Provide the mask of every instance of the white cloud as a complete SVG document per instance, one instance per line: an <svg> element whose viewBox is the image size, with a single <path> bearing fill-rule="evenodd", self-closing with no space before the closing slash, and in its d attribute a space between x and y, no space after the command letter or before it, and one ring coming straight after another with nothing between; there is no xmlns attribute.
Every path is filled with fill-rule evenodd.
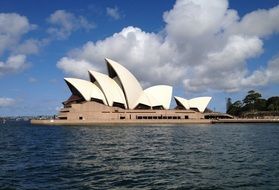
<svg viewBox="0 0 279 190"><path fill-rule="evenodd" d="M106 13L107 15L115 20L119 20L122 16L119 11L118 7L116 6L114 7L107 7L106 9Z"/></svg>
<svg viewBox="0 0 279 190"><path fill-rule="evenodd" d="M229 32L234 33L240 33L242 34L263 37L270 35L274 33L278 33L279 31L279 5L275 7L268 10L264 10L262 9L254 11L250 13L249 13L242 18L240 22L235 22L233 26L230 28Z"/></svg>
<svg viewBox="0 0 279 190"><path fill-rule="evenodd" d="M39 52L40 48L44 46L49 44L52 40L57 39L63 39L68 37L74 31L81 29L90 30L95 26L82 16L77 16L71 13L67 12L63 10L57 10L48 18L48 22L53 26L48 29L48 31L52 36L40 39L26 38L26 34L33 30L38 26L30 23L27 17L20 15L16 13L0 13L0 76L21 71L25 69L28 65L26 60L29 54L35 54Z"/></svg>
<svg viewBox="0 0 279 190"><path fill-rule="evenodd" d="M28 19L24 16L22 16L16 13L0 13L0 76L7 74L19 72L25 69L28 65L26 58L27 54L37 53L39 48L39 41L34 39L28 39L22 40L27 33L35 29L36 25L29 23Z"/></svg>
<svg viewBox="0 0 279 190"><path fill-rule="evenodd" d="M19 72L23 70L28 67L28 63L26 61L26 56L21 54L17 55L12 55L5 61L7 62L1 62L0 60L0 76L10 73L14 73Z"/></svg>
<svg viewBox="0 0 279 190"><path fill-rule="evenodd" d="M36 27L36 26L29 23L28 19L24 16L14 13L0 13L0 55L5 51L10 50L16 47L18 44L22 36L28 32Z"/></svg>
<svg viewBox="0 0 279 190"><path fill-rule="evenodd" d="M255 85L261 86L266 85L268 82L273 83L279 83L279 73L278 75L279 67L279 56L278 56L273 59L269 61L266 67L267 68L262 68L253 72L249 77L243 79L242 82L243 84L248 86L250 85L257 86Z"/></svg>
<svg viewBox="0 0 279 190"><path fill-rule="evenodd" d="M279 77L278 73L279 69L279 56L278 56L273 59L269 61L266 67L267 68L261 68L257 70L255 70L252 74L247 77L242 79L241 82L242 86L250 87L257 86L263 86L269 83L279 83Z"/></svg>
<svg viewBox="0 0 279 190"><path fill-rule="evenodd" d="M0 97L0 107L8 107L14 105L16 102L14 99L5 97Z"/></svg>
<svg viewBox="0 0 279 190"><path fill-rule="evenodd" d="M168 35L176 40L182 39L184 41L189 38L199 37L200 36L206 34L206 35L218 32L219 31L225 15L228 6L228 2L223 0L206 1L204 0L178 0L174 6L173 9L164 13L163 17L166 23L167 23L166 28Z"/></svg>
<svg viewBox="0 0 279 190"><path fill-rule="evenodd" d="M242 65L242 64L247 58L254 57L263 51L262 48L263 43L262 42L259 38L255 37L248 37L238 36L234 35L229 37L225 47L220 51L214 52L209 52L207 55L207 59L209 63L207 64L208 68L229 70L234 68L237 64Z"/></svg>
<svg viewBox="0 0 279 190"><path fill-rule="evenodd" d="M181 69L174 66L172 64L174 57L168 55L174 55L173 49L166 44L162 43L162 39L156 34L144 32L138 28L132 27L128 27L117 33L112 36L101 41L97 41L96 43L90 42L86 43L81 49L76 49L69 53L69 58L67 57L62 58L58 63L58 67L65 71L67 73L76 76L81 76L81 73L85 73L88 70L82 70L91 67L104 72L106 67L104 60L105 57L111 58L117 60L132 71L137 70L136 76L141 80L141 82L146 84L152 81L162 82L163 81L171 85L177 78L182 76ZM165 76L166 73L175 72L175 75Z"/></svg>
<svg viewBox="0 0 279 190"><path fill-rule="evenodd" d="M184 81L184 85L186 90L193 91L201 91L209 87L216 89L222 89L228 91L236 91L240 88L248 84L241 81L246 77L248 72L246 68L245 61L250 58L261 54L263 51L262 47L263 45L262 41L258 38L254 37L248 37L238 36L234 35L229 37L228 40L222 50L219 50L215 52L208 52L206 57L203 63L198 66L194 68L194 76L196 80L186 79ZM255 84L250 83L251 87Z"/></svg>
<svg viewBox="0 0 279 190"><path fill-rule="evenodd" d="M150 33L143 31L139 28L131 26L127 27L107 38L96 42L88 42L81 48L74 49L66 56L62 58L58 63L58 67L67 73L76 76L80 76L82 71L72 62L78 62L80 67L86 69L90 67L94 67L98 70L105 70L103 58L108 57L120 62L133 72L142 83L148 85L153 84L164 83L168 84L181 83L185 86L186 91L204 91L208 89L212 89L230 91L236 91L242 88L247 88L266 84L272 81L279 81L272 71L268 68L277 67L277 61L270 63L266 71L261 68L252 72L247 68L247 61L260 55L264 52L264 36L270 35L278 32L278 19L279 9L275 7L269 10L255 11L245 15L241 20L235 10L228 9L228 1L224 0L214 0L210 1L204 0L178 0L173 8L163 14L163 18L166 23L164 30L158 33ZM250 25L257 22L256 26ZM66 60L71 60L68 64Z"/></svg>
<svg viewBox="0 0 279 190"><path fill-rule="evenodd" d="M276 57L269 62L267 68L266 73L270 81L275 83L279 83L279 73L278 75L279 67L279 56Z"/></svg>
<svg viewBox="0 0 279 190"><path fill-rule="evenodd" d="M94 28L94 24L89 22L87 19L82 16L77 16L72 13L68 12L64 10L56 10L55 12L51 14L49 18L47 19L48 21L52 26L47 30L49 34L50 34L59 39L65 39L69 37L73 31L80 29L90 30L90 29Z"/></svg>
<svg viewBox="0 0 279 190"><path fill-rule="evenodd" d="M22 54L35 54L39 52L39 50L40 46L44 43L43 42L38 40L32 39L28 39L26 40L20 44L15 48L15 52Z"/></svg>
<svg viewBox="0 0 279 190"><path fill-rule="evenodd" d="M76 73L75 74L75 76L77 76L81 78L88 78L88 70L93 69L91 70L95 70L95 69L91 64L84 60L77 60L65 57L58 62L57 67L62 69L68 74Z"/></svg>

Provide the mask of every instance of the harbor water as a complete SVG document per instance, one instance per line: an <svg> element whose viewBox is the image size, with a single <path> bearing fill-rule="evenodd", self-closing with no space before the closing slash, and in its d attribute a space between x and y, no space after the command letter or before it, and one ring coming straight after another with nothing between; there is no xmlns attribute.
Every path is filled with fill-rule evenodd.
<svg viewBox="0 0 279 190"><path fill-rule="evenodd" d="M47 126L31 125L27 122L8 122L0 125L0 189L94 189L279 189L279 124L230 124L167 126L80 126Z"/></svg>

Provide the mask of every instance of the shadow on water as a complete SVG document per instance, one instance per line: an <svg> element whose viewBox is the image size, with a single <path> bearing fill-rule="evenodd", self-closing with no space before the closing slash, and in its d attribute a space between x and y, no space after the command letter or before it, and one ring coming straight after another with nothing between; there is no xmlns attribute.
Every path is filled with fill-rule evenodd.
<svg viewBox="0 0 279 190"><path fill-rule="evenodd" d="M141 189L279 189L279 124L246 124L165 126L93 126L32 126L26 122L21 123L8 123L0 126L0 189Z"/></svg>

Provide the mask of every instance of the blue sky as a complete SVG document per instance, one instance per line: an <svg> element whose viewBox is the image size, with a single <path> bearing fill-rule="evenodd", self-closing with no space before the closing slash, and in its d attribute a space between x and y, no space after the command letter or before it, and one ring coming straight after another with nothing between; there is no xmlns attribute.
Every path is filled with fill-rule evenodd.
<svg viewBox="0 0 279 190"><path fill-rule="evenodd" d="M225 97L231 97L234 101L243 98L249 89L255 89L262 93L263 97L278 96L279 71L279 0L256 0L252 3L248 1L233 0L195 1L190 0L136 1L127 0L119 1L77 1L71 0L51 1L37 1L1 0L0 8L0 116L15 115L33 115L56 114L62 102L70 96L70 92L63 80L64 77L75 77L87 79L87 69L93 69L106 73L104 58L108 57L120 62L134 74L145 88L157 84L167 84L175 86L173 95L189 98L208 95L214 97L208 107L217 111L225 111Z"/></svg>

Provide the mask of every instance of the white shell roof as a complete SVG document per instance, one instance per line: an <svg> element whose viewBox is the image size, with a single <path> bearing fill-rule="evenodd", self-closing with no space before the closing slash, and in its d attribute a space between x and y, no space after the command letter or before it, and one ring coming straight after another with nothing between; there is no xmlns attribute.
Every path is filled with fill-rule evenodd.
<svg viewBox="0 0 279 190"><path fill-rule="evenodd" d="M191 99L190 98L190 103L189 103L191 108L197 108L200 112L204 112L204 111L209 103L211 99L211 97L199 97Z"/></svg>
<svg viewBox="0 0 279 190"><path fill-rule="evenodd" d="M144 93L146 92L144 91L143 91L139 99L138 100L137 105L139 104L143 104L147 106L152 107L160 104L158 100L151 94Z"/></svg>
<svg viewBox="0 0 279 190"><path fill-rule="evenodd" d="M178 101L185 109L196 108L201 112L205 112L204 111L209 103L211 99L211 97L199 97L188 100L180 97L175 96L176 101Z"/></svg>
<svg viewBox="0 0 279 190"><path fill-rule="evenodd" d="M117 84L115 80L112 79L108 76L104 74L94 71L90 70L89 73L94 79L94 81L91 80L91 82L95 83L101 89L104 94L109 106L113 106L114 101L115 102L119 103L124 104L125 108L127 107L125 97L123 92L119 85Z"/></svg>
<svg viewBox="0 0 279 190"><path fill-rule="evenodd" d="M90 101L92 98L102 100L105 105L113 106L113 102L124 104L125 108L133 109L139 104L143 104L152 107L157 106L161 106L165 108L165 109L169 109L171 101L172 93L172 87L167 85L161 85L153 86L144 90L142 88L140 84L133 74L124 67L118 63L110 59L106 58L108 68L109 76L95 71L89 71L92 82L80 79L72 78L65 78L65 81L80 93L86 101ZM212 97L199 97L188 100L187 99L175 96L175 99L177 103L182 105L185 109L196 108L201 112L204 112ZM71 90L73 89L69 86Z"/></svg>
<svg viewBox="0 0 279 190"><path fill-rule="evenodd" d="M144 90L144 92L148 98L152 107L155 106L162 106L166 109L169 109L171 101L172 93L172 87L167 85L157 85L148 88Z"/></svg>
<svg viewBox="0 0 279 190"><path fill-rule="evenodd" d="M189 100L186 99L181 97L175 96L174 95L175 100L181 104L185 109L190 109Z"/></svg>
<svg viewBox="0 0 279 190"><path fill-rule="evenodd" d="M108 65L108 67L110 67L114 70L117 75L118 79L119 79L121 84L121 88L123 89L127 104L127 107L130 109L134 109L137 105L138 100L142 94L143 90L140 84L133 74L124 67L118 63L110 59L107 58L105 59ZM110 68L109 70L108 68L110 77L113 77Z"/></svg>
<svg viewBox="0 0 279 190"><path fill-rule="evenodd" d="M83 97L86 101L90 101L92 97L93 98L98 99L103 101L106 106L107 104L105 97L103 93L96 85L91 82L85 80L73 78L64 78L64 80L71 84Z"/></svg>

